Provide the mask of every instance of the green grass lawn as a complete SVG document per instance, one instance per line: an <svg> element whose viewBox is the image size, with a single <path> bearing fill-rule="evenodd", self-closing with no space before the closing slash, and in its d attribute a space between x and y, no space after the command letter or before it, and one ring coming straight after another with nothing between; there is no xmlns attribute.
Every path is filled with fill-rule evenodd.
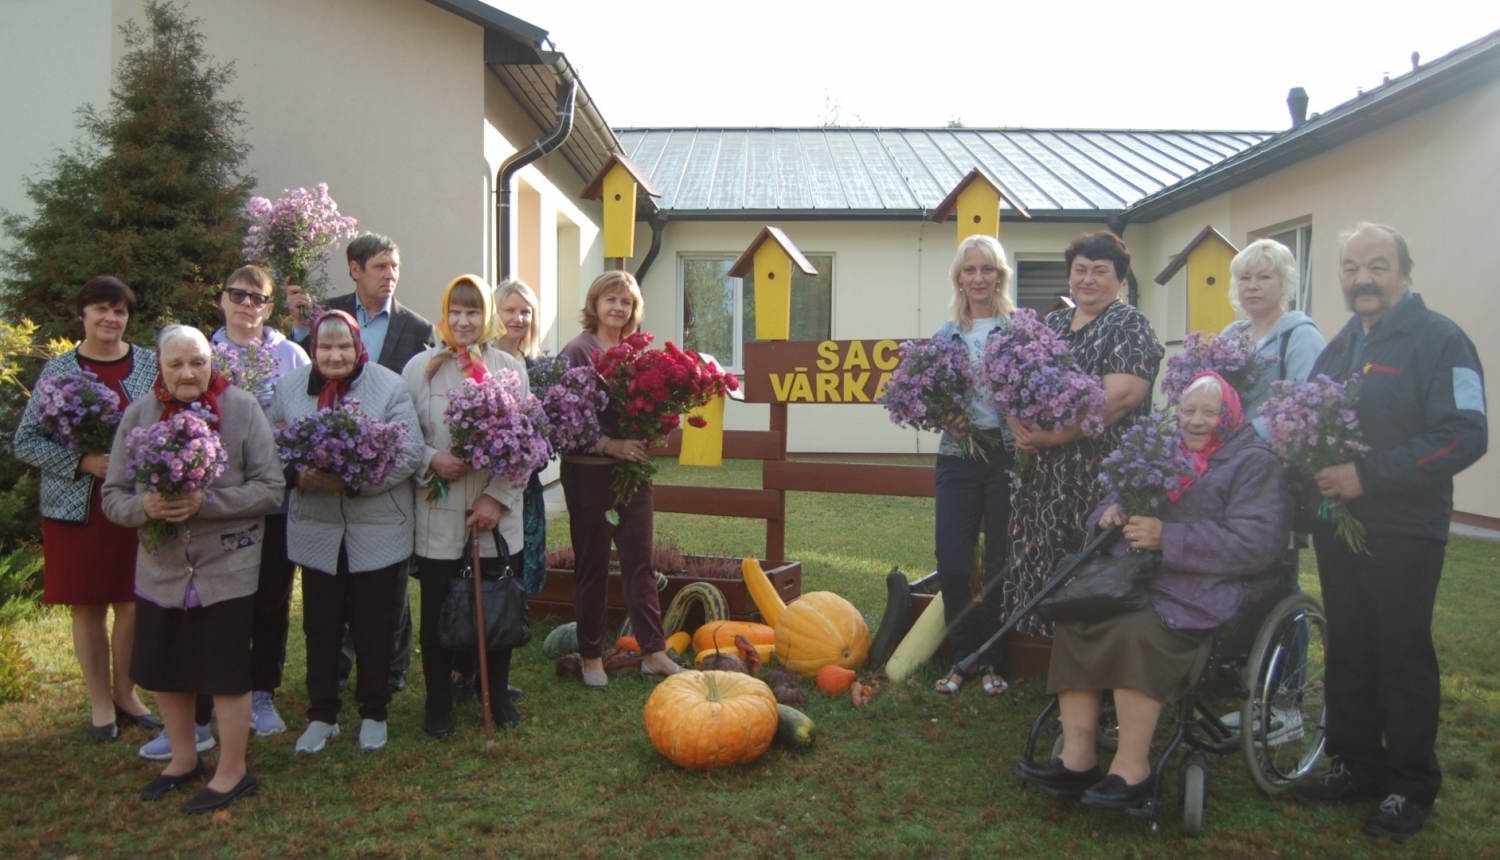
<svg viewBox="0 0 1500 860"><path fill-rule="evenodd" d="M950 700L930 692L942 666L903 684L885 684L870 708L854 711L846 698L813 694L806 711L818 724L819 742L805 754L774 748L751 766L708 773L682 772L654 751L641 725L641 709L654 684L641 677L618 678L603 695L557 678L539 646L545 627L517 658L513 679L527 691L519 706L526 722L486 753L477 705L460 707L458 733L438 742L421 733L422 681L414 665L409 688L393 704L388 747L362 755L353 740L358 716L346 702L343 736L320 755L300 760L291 746L305 724L304 653L297 607L281 708L292 730L250 743L251 766L262 779L261 792L217 820L180 814L186 795L148 806L137 793L159 770L133 754L148 733L131 728L122 743L95 745L81 730L89 711L73 658L66 614L48 611L18 629L38 666L42 692L32 701L0 707L0 857L221 856L231 857L427 856L626 857L1125 857L1480 857L1500 854L1494 811L1500 777L1500 583L1494 575L1500 546L1459 538L1450 547L1435 627L1444 671L1443 727L1438 746L1448 780L1428 829L1401 848L1359 833L1365 809L1315 810L1259 794L1238 756L1216 759L1204 836L1187 840L1174 817L1154 834L1143 821L1023 792L1009 774L1023 748L1026 730L1046 701L1042 679L1020 679L1005 696L990 700L973 688ZM804 590L832 590L847 596L877 624L884 605L883 575L896 563L914 577L931 569L931 500L791 494L786 554L804 563ZM663 514L657 531L692 554L761 554L764 526L757 522ZM668 466L658 481L755 486L759 466L740 463L716 471ZM1303 586L1317 592L1310 552L1304 552ZM550 542L566 544L566 520L559 520Z"/></svg>

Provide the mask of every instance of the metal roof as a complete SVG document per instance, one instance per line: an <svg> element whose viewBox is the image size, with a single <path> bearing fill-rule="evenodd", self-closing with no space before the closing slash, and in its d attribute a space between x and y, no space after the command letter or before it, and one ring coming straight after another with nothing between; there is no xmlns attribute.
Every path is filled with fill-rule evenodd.
<svg viewBox="0 0 1500 860"><path fill-rule="evenodd" d="M808 218L903 218L919 216L939 205L950 190L975 166L982 166L1037 220L1102 219L1272 137L1266 132L1242 132L1038 129L786 128L645 128L615 130L621 147L662 192L656 204L675 219Z"/></svg>

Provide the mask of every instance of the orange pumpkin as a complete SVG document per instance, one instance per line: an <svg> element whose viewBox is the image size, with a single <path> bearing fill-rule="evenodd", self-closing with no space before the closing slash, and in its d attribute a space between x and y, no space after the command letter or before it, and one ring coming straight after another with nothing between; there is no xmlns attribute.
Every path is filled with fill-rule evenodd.
<svg viewBox="0 0 1500 860"><path fill-rule="evenodd" d="M856 672L831 663L819 669L815 678L815 689L830 695L841 693L850 688L856 677Z"/></svg>
<svg viewBox="0 0 1500 860"><path fill-rule="evenodd" d="M857 609L845 599L831 592L811 592L786 606L775 629L776 654L782 665L803 677L813 677L823 666L833 664L848 669L858 669L865 663L870 649L870 637L866 622Z"/></svg>
<svg viewBox="0 0 1500 860"><path fill-rule="evenodd" d="M753 645L775 645L775 632L772 627L758 623L742 621L711 621L700 626L693 635L693 646L696 651L704 651L716 648L723 649L733 649L735 635L744 635Z"/></svg>
<svg viewBox="0 0 1500 860"><path fill-rule="evenodd" d="M769 687L759 679L743 674L711 670L706 672L684 671L664 679L651 694L644 709L644 723L651 741L658 751L679 766L692 770L705 770L752 762L766 751L774 736L779 718L777 703Z"/></svg>

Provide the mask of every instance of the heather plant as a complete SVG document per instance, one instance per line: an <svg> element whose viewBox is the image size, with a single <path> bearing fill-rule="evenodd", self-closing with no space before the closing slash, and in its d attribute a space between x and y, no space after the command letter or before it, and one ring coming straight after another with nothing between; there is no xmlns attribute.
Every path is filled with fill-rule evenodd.
<svg viewBox="0 0 1500 860"><path fill-rule="evenodd" d="M1251 340L1243 334L1228 337L1193 331L1185 340L1183 352L1166 358L1167 369L1162 378L1162 390L1167 392L1169 405L1176 405L1190 382L1201 373L1208 371L1216 372L1238 392L1254 391L1273 359L1257 354Z"/></svg>
<svg viewBox="0 0 1500 860"><path fill-rule="evenodd" d="M1356 411L1359 377L1357 373L1341 384L1322 374L1304 383L1281 379L1271 384L1272 395L1261 407L1260 414L1267 424L1268 442L1288 467L1308 479L1322 469L1363 458L1370 449L1360 441L1359 423ZM1364 527L1342 501L1324 498L1317 511L1318 518L1332 520L1337 535L1355 552L1365 552Z"/></svg>
<svg viewBox="0 0 1500 860"><path fill-rule="evenodd" d="M133 428L125 440L126 456L125 477L168 499L183 497L198 492L210 493L209 487L226 469L228 456L212 426L218 419L207 408L195 403L165 419L146 427ZM163 540L174 535L185 526L152 519L144 529L141 542L148 552L155 552Z"/></svg>
<svg viewBox="0 0 1500 860"><path fill-rule="evenodd" d="M270 405L274 395L273 383L279 371L279 362L272 348L260 338L254 338L245 348L225 341L213 345L213 365L215 370L233 385L255 396L263 407Z"/></svg>
<svg viewBox="0 0 1500 860"><path fill-rule="evenodd" d="M893 423L914 429L950 433L959 440L965 454L972 458L985 459L984 447L998 441L996 436L972 425L967 406L976 384L973 366L968 349L961 341L953 338L937 338L927 341L907 341L901 344L901 362L891 375L877 400L885 406Z"/></svg>
<svg viewBox="0 0 1500 860"><path fill-rule="evenodd" d="M1154 412L1134 423L1123 432L1119 447L1104 458L1101 464L1100 479L1103 486L1117 497L1122 508L1128 516L1159 516L1160 510L1170 491L1178 490L1182 478L1192 476L1192 463L1183 451L1181 430L1173 416Z"/></svg>
<svg viewBox="0 0 1500 860"><path fill-rule="evenodd" d="M282 464L291 469L313 468L328 472L343 481L346 492L356 493L365 488L382 485L404 455L405 426L399 422L378 422L366 416L357 398L345 398L342 403L300 417L275 433Z"/></svg>
<svg viewBox="0 0 1500 860"><path fill-rule="evenodd" d="M249 223L244 239L243 252L247 260L273 270L281 283L287 280L304 288L316 302L325 297L328 278L327 267L331 260L331 252L342 239L352 238L357 232L357 220L340 214L337 204L329 195L327 183L320 183L312 190L301 187L285 191L274 203L267 198L255 196L248 201L246 212Z"/></svg>

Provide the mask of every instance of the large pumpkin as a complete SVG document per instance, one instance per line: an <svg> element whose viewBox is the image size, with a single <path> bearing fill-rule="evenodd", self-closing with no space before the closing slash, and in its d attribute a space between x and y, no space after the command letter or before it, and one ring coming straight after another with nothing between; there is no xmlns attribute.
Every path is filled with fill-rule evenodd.
<svg viewBox="0 0 1500 860"><path fill-rule="evenodd" d="M831 592L811 592L786 606L775 628L775 642L778 659L786 668L804 677L814 676L825 665L834 664L847 669L858 669L865 663L870 649L870 638L866 622L857 609L845 599Z"/></svg>
<svg viewBox="0 0 1500 860"><path fill-rule="evenodd" d="M779 717L777 702L769 687L758 679L741 673L712 670L707 672L683 671L664 679L650 695L644 709L644 723L651 741L658 751L679 766L695 771L751 762L765 752L775 735Z"/></svg>

